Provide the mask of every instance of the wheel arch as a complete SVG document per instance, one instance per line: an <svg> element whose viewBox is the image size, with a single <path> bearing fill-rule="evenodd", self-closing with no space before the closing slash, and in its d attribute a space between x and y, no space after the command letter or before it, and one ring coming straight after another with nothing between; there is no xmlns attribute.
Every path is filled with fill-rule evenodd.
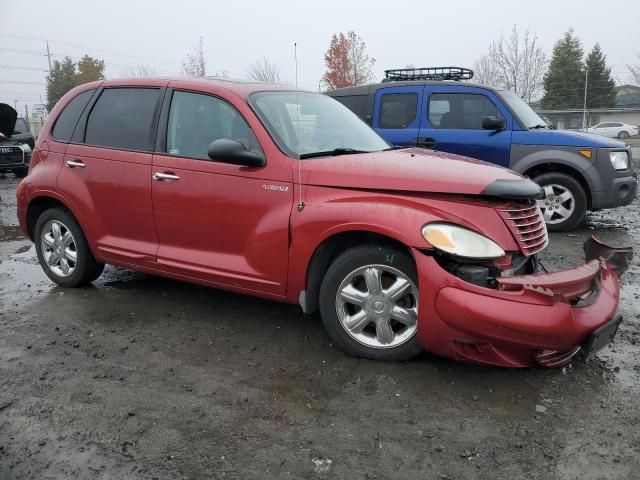
<svg viewBox="0 0 640 480"><path fill-rule="evenodd" d="M31 240L34 240L35 228L36 223L41 214L48 209L57 207L62 208L69 212L75 219L81 227L86 237L86 230L81 220L65 200L57 196L49 194L42 194L31 199L27 207L26 222L27 232Z"/></svg>
<svg viewBox="0 0 640 480"><path fill-rule="evenodd" d="M323 239L313 252L308 263L306 274L305 290L301 292L299 301L304 312L308 314L316 312L319 308L319 294L324 274L337 256L348 249L358 245L371 244L378 244L387 245L405 251L413 258L412 250L404 243L392 237L382 233L364 229L343 231L333 234Z"/></svg>
<svg viewBox="0 0 640 480"><path fill-rule="evenodd" d="M585 176L578 169L566 164L549 161L547 162L539 163L528 168L523 174L524 175L532 179L539 175L546 173L562 173L571 177L578 181L584 190L587 200L587 209L592 209L592 197L591 188Z"/></svg>

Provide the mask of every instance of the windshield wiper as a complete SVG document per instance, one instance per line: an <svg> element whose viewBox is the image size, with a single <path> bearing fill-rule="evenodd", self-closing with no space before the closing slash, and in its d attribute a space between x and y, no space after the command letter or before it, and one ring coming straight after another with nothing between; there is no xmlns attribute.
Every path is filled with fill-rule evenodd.
<svg viewBox="0 0 640 480"><path fill-rule="evenodd" d="M546 124L538 124L530 127L529 128L530 130L537 129L546 129L550 127Z"/></svg>
<svg viewBox="0 0 640 480"><path fill-rule="evenodd" d="M404 149L412 148L415 146L392 146L392 147L384 149L383 151L388 151Z"/></svg>
<svg viewBox="0 0 640 480"><path fill-rule="evenodd" d="M315 152L302 154L298 157L301 159L304 159L316 157L329 156L336 156L349 154L368 153L370 152L349 148L337 148L332 150Z"/></svg>

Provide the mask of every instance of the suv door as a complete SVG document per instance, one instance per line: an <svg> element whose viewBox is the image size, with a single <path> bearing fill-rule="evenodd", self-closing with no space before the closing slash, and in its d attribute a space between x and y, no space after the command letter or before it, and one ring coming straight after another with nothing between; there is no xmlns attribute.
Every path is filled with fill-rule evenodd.
<svg viewBox="0 0 640 480"><path fill-rule="evenodd" d="M115 87L103 89L81 117L65 153L63 166L57 180L57 187L67 195L84 222L88 237L101 258L121 263L153 264L157 247L157 240L151 207L151 165L157 119L163 95L163 88L133 87Z"/></svg>
<svg viewBox="0 0 640 480"><path fill-rule="evenodd" d="M269 157L264 167L252 168L213 161L207 155L209 143L221 138L230 138L239 141L249 150L265 151L256 139L254 128L262 128L254 117L252 127L236 107L222 98L221 92L212 87L212 94L186 91L190 84L185 84L185 90L177 89L167 95L161 118L161 129L154 159L152 195L155 223L159 238L157 261L168 272L238 289L281 295L285 293L288 260L289 220L293 201L292 172L290 162L286 166ZM245 115L250 114L248 106L244 104Z"/></svg>
<svg viewBox="0 0 640 480"><path fill-rule="evenodd" d="M427 143L433 143L436 150L472 157L508 167L510 154L512 122L511 117L493 93L485 89L468 87L462 92L460 87L452 86L434 86L428 85L425 90L423 110L425 114L420 129L420 137ZM501 130L487 130L482 127L483 117L492 116L505 121L505 128Z"/></svg>
<svg viewBox="0 0 640 480"><path fill-rule="evenodd" d="M384 138L393 145L404 146L416 145L419 134L422 104L423 86L402 86L398 87L388 87L380 88L376 91L374 103L373 124L374 129Z"/></svg>

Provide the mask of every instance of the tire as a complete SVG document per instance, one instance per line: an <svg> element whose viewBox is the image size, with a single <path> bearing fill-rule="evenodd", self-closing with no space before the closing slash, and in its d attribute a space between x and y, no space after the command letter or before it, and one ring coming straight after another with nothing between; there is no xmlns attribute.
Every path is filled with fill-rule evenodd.
<svg viewBox="0 0 640 480"><path fill-rule="evenodd" d="M538 201L539 206L543 212L548 230L558 232L564 232L572 230L584 221L587 208L587 197L584 189L580 183L573 177L563 173L555 172L548 172L535 177L533 180L545 189L546 198ZM566 192L570 192L570 198L567 198Z"/></svg>
<svg viewBox="0 0 640 480"><path fill-rule="evenodd" d="M630 136L628 132L626 131L620 131L618 135L618 138L621 139L628 139Z"/></svg>
<svg viewBox="0 0 640 480"><path fill-rule="evenodd" d="M417 329L418 285L415 263L409 254L396 248L375 244L355 247L345 251L335 259L326 272L320 288L319 303L322 320L329 335L336 345L350 355L361 358L390 361L405 361L415 356L423 350L418 344L416 336ZM346 326L350 323L357 323L351 330ZM388 294L394 291L391 287L397 287L395 296ZM374 285L381 287L377 293L370 293L377 290ZM344 292L348 299L338 292Z"/></svg>
<svg viewBox="0 0 640 480"><path fill-rule="evenodd" d="M28 172L28 168L22 168L14 170L14 174L15 174L17 178L23 178L27 176Z"/></svg>
<svg viewBox="0 0 640 480"><path fill-rule="evenodd" d="M34 239L39 262L47 276L58 285L71 288L84 286L98 278L104 269L104 264L97 261L90 250L85 236L75 218L65 209L56 207L44 211L38 219L35 226ZM72 260L75 253L75 261Z"/></svg>

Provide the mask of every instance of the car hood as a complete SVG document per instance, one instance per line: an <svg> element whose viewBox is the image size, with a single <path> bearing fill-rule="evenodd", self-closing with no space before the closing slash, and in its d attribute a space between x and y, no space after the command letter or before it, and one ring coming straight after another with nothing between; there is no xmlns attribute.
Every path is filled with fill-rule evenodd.
<svg viewBox="0 0 640 480"><path fill-rule="evenodd" d="M17 111L8 104L0 103L0 131L4 136L8 138L12 136L15 126L17 118Z"/></svg>
<svg viewBox="0 0 640 480"><path fill-rule="evenodd" d="M542 195L540 187L530 180L510 170L478 160L456 155L418 148L399 150L323 157L302 160L302 177L306 185L361 189L386 190L412 192L463 194L475 195L488 195L506 198L538 198Z"/></svg>
<svg viewBox="0 0 640 480"><path fill-rule="evenodd" d="M564 130L548 130L542 129L540 130L514 131L512 134L512 143L524 145L543 145L558 146L581 147L597 148L601 147L608 148L624 148L625 144L617 140L590 133Z"/></svg>

